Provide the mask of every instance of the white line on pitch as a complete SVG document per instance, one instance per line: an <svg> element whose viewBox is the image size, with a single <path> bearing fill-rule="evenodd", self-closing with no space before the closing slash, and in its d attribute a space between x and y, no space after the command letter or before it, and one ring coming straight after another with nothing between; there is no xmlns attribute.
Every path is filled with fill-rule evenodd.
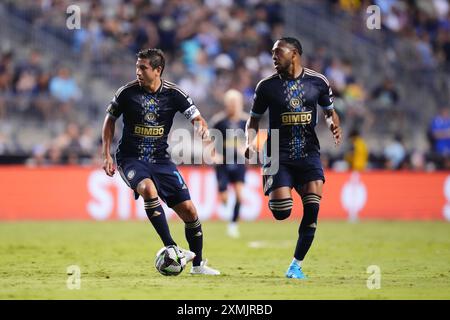
<svg viewBox="0 0 450 320"><path fill-rule="evenodd" d="M286 248L294 245L292 240L288 240L270 241L260 240L262 241L254 241L248 242L248 247L253 248Z"/></svg>

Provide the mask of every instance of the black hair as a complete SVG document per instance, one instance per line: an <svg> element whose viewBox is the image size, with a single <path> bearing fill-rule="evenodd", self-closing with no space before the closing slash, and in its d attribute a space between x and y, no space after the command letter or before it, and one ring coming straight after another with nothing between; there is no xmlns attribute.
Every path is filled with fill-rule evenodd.
<svg viewBox="0 0 450 320"><path fill-rule="evenodd" d="M350 139L351 138L354 138L360 136L360 131L358 127L353 127L355 128L352 128L349 134Z"/></svg>
<svg viewBox="0 0 450 320"><path fill-rule="evenodd" d="M291 37L283 37L278 40L281 41L282 41L287 43L291 45L295 48L296 48L300 56L302 55L303 51L302 46L299 40L295 38Z"/></svg>
<svg viewBox="0 0 450 320"><path fill-rule="evenodd" d="M154 69L158 67L161 67L161 75L162 75L165 65L165 57L163 51L159 49L153 48L149 49L142 50L138 52L137 57L141 59L148 59L149 61L150 66Z"/></svg>

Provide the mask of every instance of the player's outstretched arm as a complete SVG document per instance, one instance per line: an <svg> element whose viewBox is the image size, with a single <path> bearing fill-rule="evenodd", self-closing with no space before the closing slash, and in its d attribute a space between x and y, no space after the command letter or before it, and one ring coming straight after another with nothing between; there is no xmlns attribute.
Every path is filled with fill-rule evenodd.
<svg viewBox="0 0 450 320"><path fill-rule="evenodd" d="M245 129L246 142L245 153L245 157L249 160L255 151L256 153L256 148L255 143L259 128L259 124L260 118L259 118L251 116L250 117L247 121Z"/></svg>
<svg viewBox="0 0 450 320"><path fill-rule="evenodd" d="M340 145L342 142L342 130L340 126L340 120L338 115L334 109L330 109L332 110L325 110L325 119L328 127L332 133L335 141L335 145Z"/></svg>
<svg viewBox="0 0 450 320"><path fill-rule="evenodd" d="M102 131L102 148L103 164L103 168L105 172L108 176L113 176L115 172L114 163L113 159L111 155L110 149L114 135L115 127L115 123L116 119L107 113L104 121Z"/></svg>

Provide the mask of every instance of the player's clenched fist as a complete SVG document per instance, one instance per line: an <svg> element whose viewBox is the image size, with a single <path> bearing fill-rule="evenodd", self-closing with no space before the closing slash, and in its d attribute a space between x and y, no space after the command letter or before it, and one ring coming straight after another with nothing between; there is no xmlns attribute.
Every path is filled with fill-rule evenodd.
<svg viewBox="0 0 450 320"><path fill-rule="evenodd" d="M333 135L335 142L336 145L340 145L340 144L342 141L342 131L341 127L336 125L337 124L332 123L330 126L330 129Z"/></svg>
<svg viewBox="0 0 450 320"><path fill-rule="evenodd" d="M204 140L207 140L210 136L208 128L205 126L199 126L196 130L197 134Z"/></svg>
<svg viewBox="0 0 450 320"><path fill-rule="evenodd" d="M109 155L105 157L103 164L103 168L104 170L107 175L112 177L114 175L115 171L114 163L113 158Z"/></svg>
<svg viewBox="0 0 450 320"><path fill-rule="evenodd" d="M200 116L199 116L195 118L193 122L195 132L197 133L199 137L200 137L204 140L208 140L208 139L210 136L208 126L205 120Z"/></svg>

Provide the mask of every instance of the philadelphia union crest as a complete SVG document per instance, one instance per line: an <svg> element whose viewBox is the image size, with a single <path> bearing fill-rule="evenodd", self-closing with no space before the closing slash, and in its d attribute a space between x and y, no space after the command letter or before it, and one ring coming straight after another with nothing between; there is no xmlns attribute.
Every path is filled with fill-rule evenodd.
<svg viewBox="0 0 450 320"><path fill-rule="evenodd" d="M300 106L300 100L297 98L291 98L289 103L292 108L296 108Z"/></svg>
<svg viewBox="0 0 450 320"><path fill-rule="evenodd" d="M149 122L151 122L155 120L156 120L156 114L152 112L148 112L150 113L146 113L144 119Z"/></svg>

